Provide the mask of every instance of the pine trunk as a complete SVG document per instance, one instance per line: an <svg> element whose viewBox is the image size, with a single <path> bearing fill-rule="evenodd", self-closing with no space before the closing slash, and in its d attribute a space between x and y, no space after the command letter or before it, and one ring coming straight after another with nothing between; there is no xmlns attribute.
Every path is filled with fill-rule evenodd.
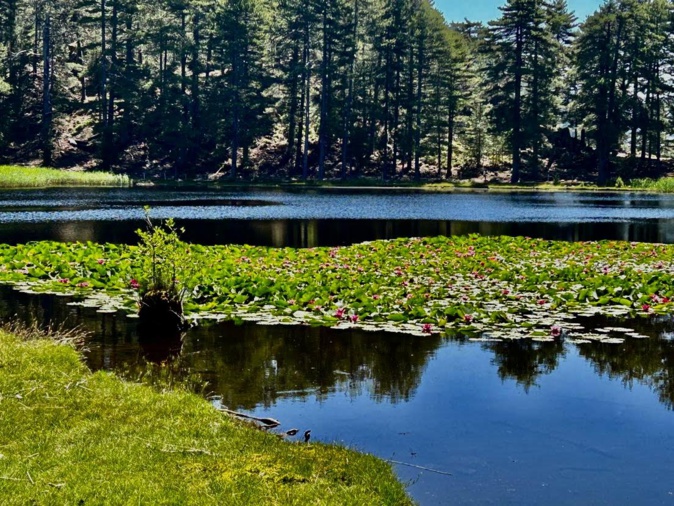
<svg viewBox="0 0 674 506"><path fill-rule="evenodd" d="M50 18L47 14L43 27L43 86L42 129L43 164L46 168L52 165L52 151L51 140L52 118L51 93L51 71L50 67L51 59L51 50Z"/></svg>

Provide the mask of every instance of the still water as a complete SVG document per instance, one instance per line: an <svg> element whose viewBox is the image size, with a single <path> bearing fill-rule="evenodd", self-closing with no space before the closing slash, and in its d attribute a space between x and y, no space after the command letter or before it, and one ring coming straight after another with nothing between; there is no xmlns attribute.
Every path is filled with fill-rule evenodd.
<svg viewBox="0 0 674 506"><path fill-rule="evenodd" d="M75 189L13 190L0 192L0 242L15 243L46 239L66 241L83 241L136 243L135 231L143 225L143 205L150 205L155 218L173 218L186 229L185 240L203 244L241 243L257 245L303 247L345 245L369 240L411 236L457 235L476 233L488 235L520 235L567 240L615 239L674 243L674 195L659 195L639 193L483 193L475 192L440 194L404 191L386 191L374 194L366 191L327 190L296 193L277 190L225 191L203 190L179 191L161 188L134 188L130 189Z"/></svg>
<svg viewBox="0 0 674 506"><path fill-rule="evenodd" d="M138 334L134 320L68 304L67 297L30 296L2 287L0 291L0 316L17 315L23 319L82 327L92 332L85 354L90 368L112 370L134 380L147 370L147 363L174 357L167 369L180 378L198 381L198 390L217 404L256 415L277 418L282 424L279 429L311 429L314 440L340 443L400 463L393 466L413 497L422 504L674 504L674 412L674 322L670 319L640 320L628 324L650 338L627 340L622 345L551 343L526 341L475 343L462 339L302 327L221 324L192 329L165 348ZM615 325L617 321L595 321L597 325Z"/></svg>
<svg viewBox="0 0 674 506"><path fill-rule="evenodd" d="M90 368L115 371L134 380L147 371L148 363L169 360L168 370L179 377L193 380L216 405L281 420L281 429L311 429L314 440L338 442L398 463L393 466L413 497L423 504L674 504L674 322L670 319L595 322L591 327L615 325L632 327L649 339L628 339L622 344L539 343L528 341L476 343L461 339L301 327L223 324L193 328L164 347L138 332L134 320L68 304L69 298L20 294L0 286L0 316L84 328L92 333L84 351ZM79 189L1 192L0 197L0 241L9 243L43 239L136 242L134 230L142 225L142 205L151 204L154 217L175 217L187 230L185 239L206 244L235 242L279 246L337 245L382 238L473 233L523 235L576 240L611 238L674 243L674 196L635 194L520 193L508 194L460 193L456 194L335 192L295 193L276 191L223 192L205 191Z"/></svg>

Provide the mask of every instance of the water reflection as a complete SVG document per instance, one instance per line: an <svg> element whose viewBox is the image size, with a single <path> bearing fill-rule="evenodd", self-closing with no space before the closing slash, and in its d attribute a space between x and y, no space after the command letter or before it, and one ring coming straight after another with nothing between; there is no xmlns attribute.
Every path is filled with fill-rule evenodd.
<svg viewBox="0 0 674 506"><path fill-rule="evenodd" d="M531 387L536 385L537 380L540 376L552 373L558 366L565 355L565 346L561 340L552 342L538 342L525 339L488 343L484 347L494 354L493 365L497 366L497 374L503 380L515 380L527 393Z"/></svg>
<svg viewBox="0 0 674 506"><path fill-rule="evenodd" d="M393 403L410 400L419 384L427 361L440 344L440 337L413 338L400 335L378 335L362 332L335 333L329 329L305 327L278 327L224 324L216 327L202 327L191 330L185 345L181 362L185 368L197 373L209 383L209 389L231 408L253 408L258 405L271 406L277 399L290 397L300 399L313 396L320 400L335 392L343 392L353 397L365 394L376 402L386 401Z"/></svg>
<svg viewBox="0 0 674 506"><path fill-rule="evenodd" d="M634 327L638 332L651 336L647 339L627 339L622 345L598 345L590 347L581 346L579 350L580 355L593 364L597 373L611 378L618 379L629 389L636 383L644 384L657 394L660 401L670 409L674 409L674 342L671 338L674 327L674 320L670 317L659 317L654 320L637 320L631 323L630 327ZM595 318L596 324L608 326L615 323L605 318Z"/></svg>
<svg viewBox="0 0 674 506"><path fill-rule="evenodd" d="M223 403L234 409L251 409L257 406L272 406L277 400L285 398L305 399L312 396L321 401L332 393L341 392L353 397L366 396L374 402L396 403L410 401L423 381L424 371L439 349L448 346L479 346L459 337L451 341L436 335L422 337L355 330L334 330L322 327L294 326L236 325L229 323L198 327L170 336L158 336L150 332L139 333L136 320L121 314L99 314L93 309L70 305L68 297L28 295L3 286L0 290L0 317L55 327L80 327L92 335L87 343L86 360L92 369L116 370L135 378L144 371L146 362L175 361L171 369L178 375L198 374L213 394L221 397ZM620 380L628 388L636 382L648 386L669 409L674 408L674 319L667 317L622 322L604 317L593 317L592 321L584 321L586 328L626 325L649 337L645 339L627 338L623 344L588 343L576 346L578 355L591 364L598 375ZM523 340L480 343L480 347L491 355L491 366L502 381L513 381L526 392L544 376L552 374L566 359L570 345L561 341L539 342Z"/></svg>
<svg viewBox="0 0 674 506"><path fill-rule="evenodd" d="M186 229L183 239L189 242L208 245L229 243L279 247L308 247L345 245L380 239L390 239L402 237L420 237L464 235L468 234L526 236L569 241L602 240L618 240L648 242L674 243L674 220L639 220L624 223L614 222L547 223L527 222L493 222L414 220L218 220L176 220L177 225ZM140 219L119 222L107 221L53 222L0 224L0 243L16 244L40 240L105 242L134 244L138 242L136 231L145 225Z"/></svg>
<svg viewBox="0 0 674 506"><path fill-rule="evenodd" d="M452 472L451 480L409 468L397 468L402 480L415 483L409 490L420 503L469 502L535 504L550 502L551 493L575 505L581 497L602 503L656 502L671 471L674 424L669 411L674 407L674 322L669 318L623 322L649 339L628 339L620 345L553 343L526 341L474 343L459 339L306 327L221 324L191 329L184 336L176 335L169 348L138 334L136 321L119 314L100 314L91 309L68 305L67 297L24 295L0 286L0 318L17 314L22 320L81 326L92 333L84 356L90 368L111 370L134 379L148 373L147 362L170 361L169 367L151 368L164 380L182 379L201 393L214 395L227 407L281 420L284 430L292 426L311 429L317 440L336 441L385 457ZM618 322L599 318L585 326L616 326Z"/></svg>
<svg viewBox="0 0 674 506"><path fill-rule="evenodd" d="M152 326L138 322L136 328L138 344L145 361L154 364L162 364L178 360L181 354L183 347L183 343L186 333L182 331L178 330Z"/></svg>

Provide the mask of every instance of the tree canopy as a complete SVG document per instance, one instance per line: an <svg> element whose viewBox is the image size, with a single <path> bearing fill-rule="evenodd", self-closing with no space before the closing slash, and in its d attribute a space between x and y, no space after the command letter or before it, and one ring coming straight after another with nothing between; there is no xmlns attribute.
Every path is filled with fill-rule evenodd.
<svg viewBox="0 0 674 506"><path fill-rule="evenodd" d="M309 178L374 176L386 179L483 175L484 169L511 170L511 181L549 179L562 176L608 179L619 174L645 174L668 164L672 129L672 8L668 0L609 0L579 25L563 0L506 0L499 18L485 25L469 21L449 24L429 0L158 0L0 0L0 158L7 162L42 160L42 164L96 166L135 173L152 169L176 178L216 172L233 176L271 176Z"/></svg>

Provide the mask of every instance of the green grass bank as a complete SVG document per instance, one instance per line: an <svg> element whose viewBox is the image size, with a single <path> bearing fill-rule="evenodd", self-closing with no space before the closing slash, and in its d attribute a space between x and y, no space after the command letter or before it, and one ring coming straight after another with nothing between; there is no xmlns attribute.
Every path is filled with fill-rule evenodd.
<svg viewBox="0 0 674 506"><path fill-rule="evenodd" d="M664 177L657 179L644 178L631 180L626 188L633 189L645 190L649 191L665 193L674 193L674 177Z"/></svg>
<svg viewBox="0 0 674 506"><path fill-rule="evenodd" d="M0 503L7 505L44 504L352 504L409 504L410 500L387 464L377 458L340 447L313 443L293 443L248 427L213 409L206 400L183 391L159 391L150 387L123 381L109 373L87 371L74 348L45 339L26 339L0 331Z"/></svg>
<svg viewBox="0 0 674 506"><path fill-rule="evenodd" d="M56 186L130 186L130 180L128 176L102 172L92 172L74 171L34 167L12 166L0 165L0 188L34 188Z"/></svg>

